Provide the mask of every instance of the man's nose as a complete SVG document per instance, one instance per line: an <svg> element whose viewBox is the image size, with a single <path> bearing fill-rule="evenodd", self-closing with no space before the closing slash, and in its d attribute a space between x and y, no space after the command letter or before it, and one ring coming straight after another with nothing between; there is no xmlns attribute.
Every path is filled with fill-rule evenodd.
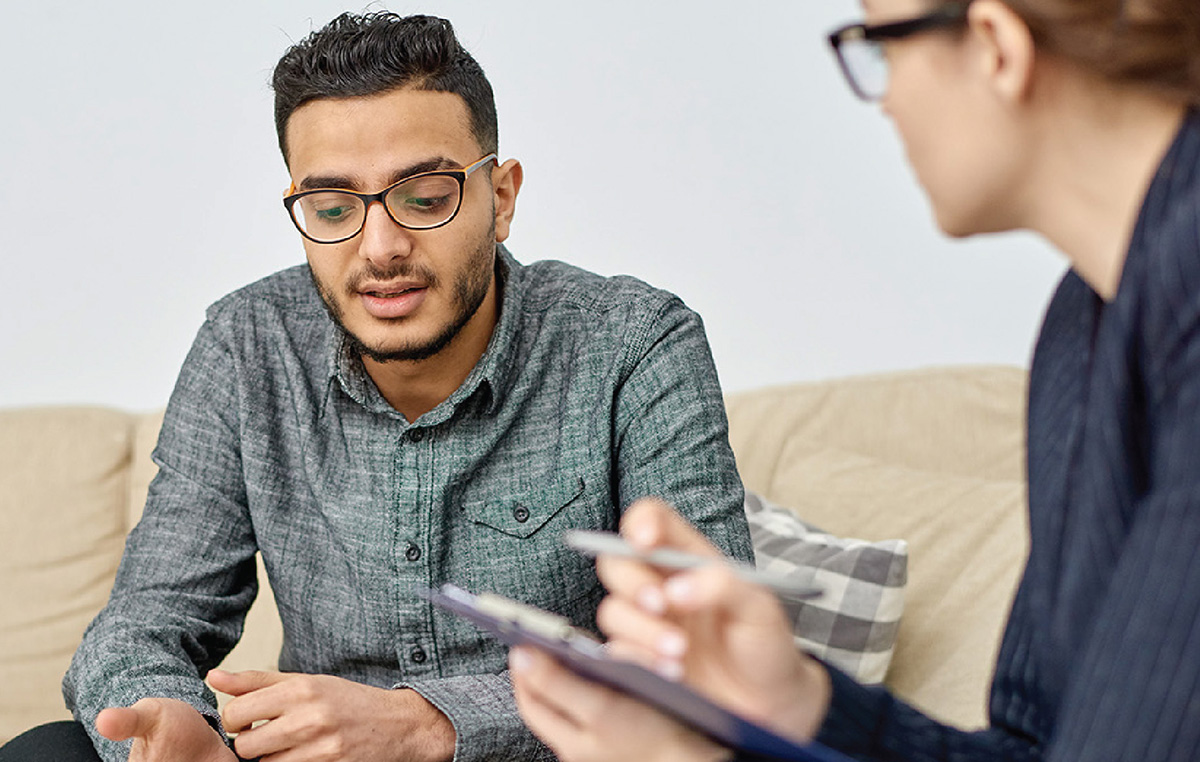
<svg viewBox="0 0 1200 762"><path fill-rule="evenodd" d="M411 254L413 241L412 232L396 224L389 215L381 202L376 201L368 205L359 248L359 256L369 260L378 267L383 267L397 258L407 257Z"/></svg>

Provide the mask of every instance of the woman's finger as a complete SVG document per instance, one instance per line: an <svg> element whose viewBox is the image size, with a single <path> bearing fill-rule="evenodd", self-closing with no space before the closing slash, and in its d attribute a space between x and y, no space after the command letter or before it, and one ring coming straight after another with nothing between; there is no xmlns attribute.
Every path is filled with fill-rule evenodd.
<svg viewBox="0 0 1200 762"><path fill-rule="evenodd" d="M540 670L535 660L541 655L526 649L515 648L510 652L509 663L516 705L524 721L533 732L561 755L561 745L580 734L581 728L563 710L554 692L548 694L537 688L540 684L536 673Z"/></svg>
<svg viewBox="0 0 1200 762"><path fill-rule="evenodd" d="M535 648L517 647L510 651L509 664L514 684L519 683L531 698L560 716L564 722L574 726L576 731L602 720L606 711L606 707L613 699L613 692L609 689L580 677L567 670L551 657Z"/></svg>
<svg viewBox="0 0 1200 762"><path fill-rule="evenodd" d="M662 593L670 611L683 615L701 612L719 612L725 617L739 622L744 626L779 626L787 622L778 600L772 592L761 586L745 581L726 566L715 565L675 574L663 584Z"/></svg>
<svg viewBox="0 0 1200 762"><path fill-rule="evenodd" d="M720 557L722 553L671 506L657 498L644 498L630 505L624 513L621 523L621 534L632 544L642 550L648 550L659 547L668 547L705 556Z"/></svg>
<svg viewBox="0 0 1200 762"><path fill-rule="evenodd" d="M617 596L637 602L649 611L660 613L665 610L665 603L661 591L662 584L668 577L668 572L637 560L611 555L602 555L597 558L596 565L597 573L601 581L612 596Z"/></svg>
<svg viewBox="0 0 1200 762"><path fill-rule="evenodd" d="M602 631L609 637L609 645L614 655L660 671L664 663L679 662L687 648L687 636L678 626L657 616L648 613L638 606L624 599L610 596L601 603L597 613L597 622ZM671 668L667 667L669 674L674 674Z"/></svg>

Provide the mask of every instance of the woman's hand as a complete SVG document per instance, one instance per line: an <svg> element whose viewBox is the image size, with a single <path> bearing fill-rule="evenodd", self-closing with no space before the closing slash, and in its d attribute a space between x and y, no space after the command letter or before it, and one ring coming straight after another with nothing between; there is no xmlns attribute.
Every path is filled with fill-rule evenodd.
<svg viewBox="0 0 1200 762"><path fill-rule="evenodd" d="M721 564L674 574L626 558L602 557L596 567L610 594L601 605L597 618L614 654L643 664L668 677L680 680L722 706L796 741L806 741L815 734L828 710L831 689L828 675L823 666L796 649L783 609L770 591L742 580ZM639 549L669 548L718 558L721 554L674 510L658 500L641 500L627 510L621 524L622 536Z"/></svg>
<svg viewBox="0 0 1200 762"><path fill-rule="evenodd" d="M710 762L732 759L732 753L636 700L573 674L558 664L553 658L533 648L521 647L510 651L509 666L518 709L529 728L550 747L563 762Z"/></svg>
<svg viewBox="0 0 1200 762"><path fill-rule="evenodd" d="M627 558L601 557L597 570L610 592L597 616L614 656L632 660L686 684L722 706L800 743L814 736L829 707L831 685L824 667L796 649L787 620L773 593L739 579L722 565L673 574ZM702 762L731 759L732 753L633 698L574 675L545 654L528 647L512 650L510 668L518 707L528 726L566 762L614 762L635 759L651 762ZM627 509L621 533L639 549L669 548L719 558L721 554L670 507L657 500L642 500Z"/></svg>

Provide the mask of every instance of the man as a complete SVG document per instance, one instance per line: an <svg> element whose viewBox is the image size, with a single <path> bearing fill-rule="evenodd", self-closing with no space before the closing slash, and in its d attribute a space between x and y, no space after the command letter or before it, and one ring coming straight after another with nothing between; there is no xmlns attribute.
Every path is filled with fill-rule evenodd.
<svg viewBox="0 0 1200 762"><path fill-rule="evenodd" d="M307 262L240 290L211 307L172 393L155 457L159 467L140 525L131 533L109 604L90 626L63 684L67 701L104 760L235 760L223 732L238 732L233 748L241 758L370 760L529 759L549 755L522 726L512 701L502 646L412 594L413 589L449 581L511 595L590 627L602 592L589 562L561 546L566 528L615 528L621 506L647 493L679 504L727 553L749 559L749 541L715 373L699 319L676 298L629 278L605 279L553 261L523 267L504 249L523 175L519 162L499 162L491 86L443 19L378 14L341 16L288 51L275 69L276 125L293 186L283 200L303 238ZM285 628L279 673L226 673L214 668L237 641L245 612L256 594L255 553L261 551ZM219 717L205 676L213 688L235 696Z"/></svg>

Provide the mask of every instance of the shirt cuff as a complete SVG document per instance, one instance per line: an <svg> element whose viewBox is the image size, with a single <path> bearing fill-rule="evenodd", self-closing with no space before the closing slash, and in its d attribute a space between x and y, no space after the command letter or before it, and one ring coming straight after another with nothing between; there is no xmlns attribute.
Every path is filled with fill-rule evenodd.
<svg viewBox="0 0 1200 762"><path fill-rule="evenodd" d="M413 689L449 718L456 732L454 762L482 762L486 760L509 760L552 761L555 757L525 726L518 714L507 671L499 674L468 675L411 683L400 683L394 687Z"/></svg>
<svg viewBox="0 0 1200 762"><path fill-rule="evenodd" d="M137 681L112 680L117 686L110 685L103 695L88 702L71 701L71 709L76 720L81 723L92 741L98 756L104 762L126 762L132 747L132 740L112 741L99 734L95 727L95 717L106 707L129 707L138 700L147 697L159 697L176 699L191 705L213 728L231 749L231 741L224 732L215 698L199 678L187 678L175 676L158 676L150 679Z"/></svg>

